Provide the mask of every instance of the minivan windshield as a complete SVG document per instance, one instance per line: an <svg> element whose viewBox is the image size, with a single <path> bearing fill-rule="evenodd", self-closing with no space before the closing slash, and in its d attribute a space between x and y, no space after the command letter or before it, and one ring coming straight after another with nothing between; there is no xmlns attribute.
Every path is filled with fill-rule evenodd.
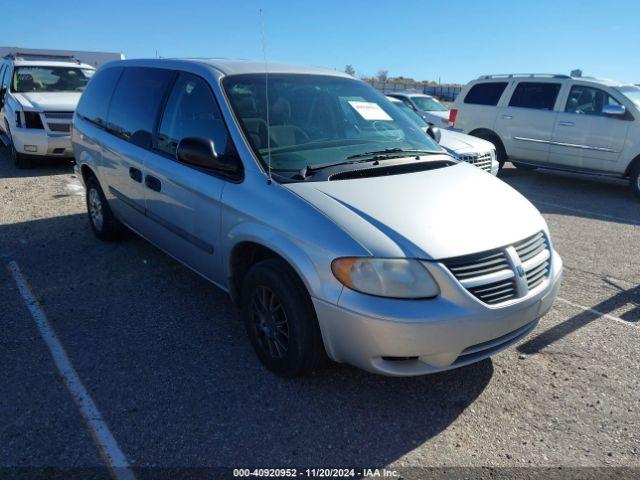
<svg viewBox="0 0 640 480"><path fill-rule="evenodd" d="M410 98L416 106L421 110L426 111L446 111L449 109L437 100L433 98L424 96L414 96Z"/></svg>
<svg viewBox="0 0 640 480"><path fill-rule="evenodd" d="M617 88L618 91L624 95L636 105L636 106L640 107L640 87L634 86L626 86Z"/></svg>
<svg viewBox="0 0 640 480"><path fill-rule="evenodd" d="M95 70L76 67L48 66L25 66L21 67L17 67L14 72L11 86L11 90L18 93L37 92L79 92L83 91Z"/></svg>
<svg viewBox="0 0 640 480"><path fill-rule="evenodd" d="M399 111L381 94L365 83L354 79L327 75L283 74L269 74L267 88L264 74L230 75L223 80L223 86L232 108L252 148L266 168L270 148L271 170L278 172L295 172L309 166L347 162L352 158L378 151L393 151L395 156L402 156L402 150L441 153L442 149L436 144L415 124ZM267 115L267 97L269 106Z"/></svg>

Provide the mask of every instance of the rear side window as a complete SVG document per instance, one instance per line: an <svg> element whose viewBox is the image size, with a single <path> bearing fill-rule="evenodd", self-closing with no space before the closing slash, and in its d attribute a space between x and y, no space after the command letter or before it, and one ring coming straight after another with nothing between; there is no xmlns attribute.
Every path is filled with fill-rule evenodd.
<svg viewBox="0 0 640 480"><path fill-rule="evenodd" d="M108 106L116 84L122 72L122 68L114 67L100 70L92 77L84 91L77 107L77 113L83 118L101 126L106 126L106 121Z"/></svg>
<svg viewBox="0 0 640 480"><path fill-rule="evenodd" d="M176 154L177 145L183 138L196 137L211 139L214 143L216 151L222 160L228 159L232 162L236 157L234 148L220 111L211 90L205 81L198 77L187 73L181 73L173 88L168 100L162 119L158 135L158 149L172 156Z"/></svg>
<svg viewBox="0 0 640 480"><path fill-rule="evenodd" d="M508 84L507 82L493 82L489 83L482 83L474 85L467 94L464 100L464 104L473 104L495 106L497 105L501 96Z"/></svg>
<svg viewBox="0 0 640 480"><path fill-rule="evenodd" d="M522 82L517 85L510 101L509 106L534 109L543 110L553 110L561 85L553 83L527 82Z"/></svg>
<svg viewBox="0 0 640 480"><path fill-rule="evenodd" d="M110 104L108 118L108 130L112 133L143 148L150 148L153 131L162 100L175 74L173 71L161 69L140 67L125 68L119 81Z"/></svg>

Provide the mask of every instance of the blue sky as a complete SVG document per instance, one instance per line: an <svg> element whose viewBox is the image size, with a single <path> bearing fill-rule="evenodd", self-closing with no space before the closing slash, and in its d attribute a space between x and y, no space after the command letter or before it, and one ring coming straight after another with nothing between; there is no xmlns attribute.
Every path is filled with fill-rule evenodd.
<svg viewBox="0 0 640 480"><path fill-rule="evenodd" d="M228 1L202 0L127 0L41 1L21 0L4 4L0 45L69 49L121 51L129 58L154 57L157 50L161 56L206 56L262 59L259 10L263 8L268 61L322 66L342 70L348 62L355 67L358 75L373 75L380 69L387 69L390 75L463 83L484 73L529 72L566 72L579 67L587 74L640 83L640 64L638 60L640 0L618 0L611 2L591 0L521 0L397 1L301 0L296 2L243 0Z"/></svg>

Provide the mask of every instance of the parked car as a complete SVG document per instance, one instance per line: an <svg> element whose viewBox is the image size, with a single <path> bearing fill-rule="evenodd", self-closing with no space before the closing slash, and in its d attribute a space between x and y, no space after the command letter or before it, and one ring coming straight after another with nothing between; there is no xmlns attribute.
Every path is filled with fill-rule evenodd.
<svg viewBox="0 0 640 480"><path fill-rule="evenodd" d="M415 112L400 100L390 96L388 97L392 104L399 108L408 116L426 133L433 137L440 146L457 159L471 164L496 176L499 166L494 145L485 140L448 129L442 130L432 126Z"/></svg>
<svg viewBox="0 0 640 480"><path fill-rule="evenodd" d="M267 368L283 376L299 375L314 369L326 357L386 375L417 375L459 367L487 357L524 338L551 307L559 286L563 262L554 250L545 221L533 205L505 183L468 164L454 160L369 84L332 70L273 65L243 61L160 59L119 61L103 66L88 84L75 113L72 135L77 171L85 183L90 224L98 239L117 240L124 224L230 294L240 309L247 333L258 356ZM488 205L501 205L500 215L477 215L478 199Z"/></svg>
<svg viewBox="0 0 640 480"><path fill-rule="evenodd" d="M430 124L438 127L443 126L448 126L449 116L449 109L434 97L426 94L411 92L393 92L386 95L396 98L400 100L417 113Z"/></svg>
<svg viewBox="0 0 640 480"><path fill-rule="evenodd" d="M0 135L5 146L9 148L14 164L19 168L29 168L32 158L48 156L59 157L73 157L70 139L70 129L73 113L82 91L95 71L94 67L74 61L70 58L37 58L10 53L0 64Z"/></svg>
<svg viewBox="0 0 640 480"><path fill-rule="evenodd" d="M486 75L466 85L456 100L450 116L451 126L494 143L498 151L498 158L501 165L509 158L517 168L532 169L540 167L576 172L629 178L635 194L640 198L640 87L609 80L561 75L525 74L521 75Z"/></svg>

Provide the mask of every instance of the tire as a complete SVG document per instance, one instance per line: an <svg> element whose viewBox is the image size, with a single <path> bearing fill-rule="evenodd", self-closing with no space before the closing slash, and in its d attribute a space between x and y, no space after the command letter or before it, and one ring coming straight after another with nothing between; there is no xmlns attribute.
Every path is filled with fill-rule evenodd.
<svg viewBox="0 0 640 480"><path fill-rule="evenodd" d="M89 220L92 230L97 238L104 241L112 241L119 240L122 236L124 230L124 226L115 217L106 199L97 179L91 174L86 181L86 203Z"/></svg>
<svg viewBox="0 0 640 480"><path fill-rule="evenodd" d="M15 167L19 169L27 169L32 167L32 162L28 157L21 153L17 151L14 145L10 129L8 125L6 125L6 132L9 142L7 146L9 150L11 157Z"/></svg>
<svg viewBox="0 0 640 480"><path fill-rule="evenodd" d="M505 148L500 140L497 136L487 133L481 133L473 135L484 140L488 141L494 145L496 149L496 159L499 165L498 174L501 173L505 163L508 159Z"/></svg>
<svg viewBox="0 0 640 480"><path fill-rule="evenodd" d="M535 166L529 165L516 162L511 162L517 169L525 171L532 171L537 169L539 167Z"/></svg>
<svg viewBox="0 0 640 480"><path fill-rule="evenodd" d="M640 160L637 160L634 165L631 169L630 174L630 181L631 187L636 199L640 200Z"/></svg>
<svg viewBox="0 0 640 480"><path fill-rule="evenodd" d="M294 377L306 374L320 367L327 360L318 323L310 297L304 285L295 272L283 259L271 258L262 261L253 266L247 274L242 284L242 316L248 336L259 359L267 369L283 377Z"/></svg>

